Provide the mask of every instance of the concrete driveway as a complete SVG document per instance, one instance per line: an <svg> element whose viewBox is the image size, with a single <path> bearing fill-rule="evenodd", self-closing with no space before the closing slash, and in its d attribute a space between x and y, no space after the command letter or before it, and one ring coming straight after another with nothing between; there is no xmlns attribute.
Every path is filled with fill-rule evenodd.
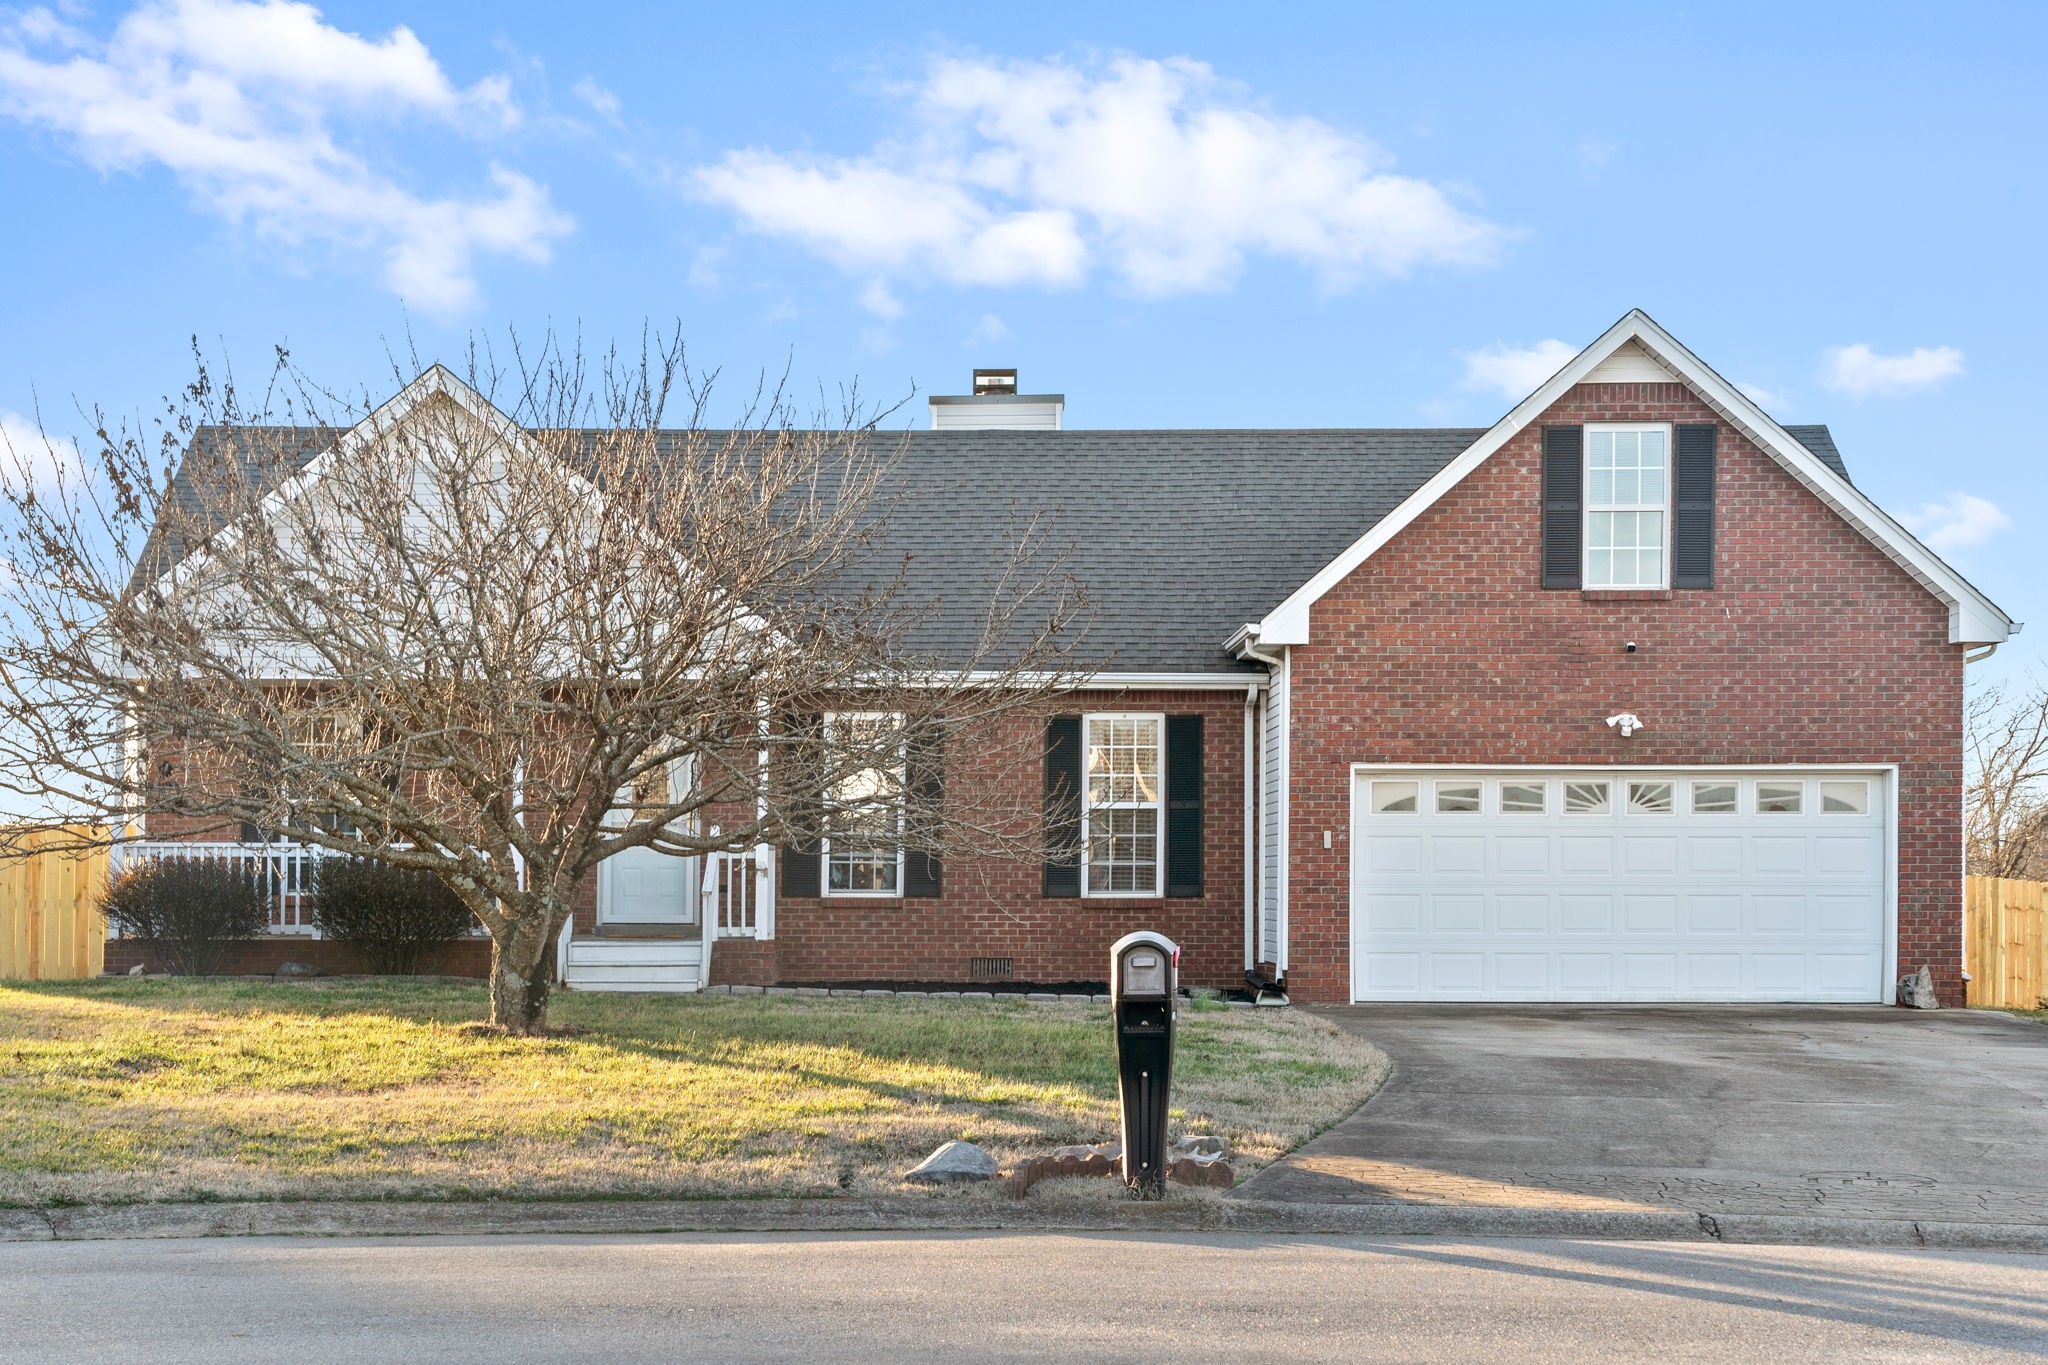
<svg viewBox="0 0 2048 1365"><path fill-rule="evenodd" d="M1372 1005L1321 1011L1380 1046L1395 1062L1391 1080L1364 1109L1241 1187L1244 1197L1307 1203L1378 1203L1779 1214L1963 1222L2048 1224L2048 1027L2000 1014L1968 1011L1921 1012L1877 1007Z"/></svg>

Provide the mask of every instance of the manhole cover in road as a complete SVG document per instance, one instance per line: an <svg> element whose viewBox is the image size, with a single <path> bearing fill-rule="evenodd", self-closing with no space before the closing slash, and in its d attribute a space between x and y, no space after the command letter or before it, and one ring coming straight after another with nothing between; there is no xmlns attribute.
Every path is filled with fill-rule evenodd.
<svg viewBox="0 0 2048 1365"><path fill-rule="evenodd" d="M1936 1179L1919 1175L1901 1174L1884 1174L1866 1171L1830 1171L1806 1174L1803 1178L1810 1182L1827 1187L1847 1189L1928 1188L1939 1183Z"/></svg>

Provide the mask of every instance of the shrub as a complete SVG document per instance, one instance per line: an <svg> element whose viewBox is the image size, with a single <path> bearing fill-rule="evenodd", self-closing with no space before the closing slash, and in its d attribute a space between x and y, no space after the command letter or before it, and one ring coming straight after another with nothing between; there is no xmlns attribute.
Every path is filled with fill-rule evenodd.
<svg viewBox="0 0 2048 1365"><path fill-rule="evenodd" d="M426 948L457 938L477 925L474 915L439 878L429 873L398 868L369 859L337 858L323 860L315 867L313 887L313 918L322 935L354 945L380 974L414 974Z"/></svg>
<svg viewBox="0 0 2048 1365"><path fill-rule="evenodd" d="M156 859L132 863L110 879L101 898L101 911L108 922L126 936L152 940L165 969L180 975L211 975L217 972L233 941L249 939L269 925L270 899L257 873L229 862Z"/></svg>

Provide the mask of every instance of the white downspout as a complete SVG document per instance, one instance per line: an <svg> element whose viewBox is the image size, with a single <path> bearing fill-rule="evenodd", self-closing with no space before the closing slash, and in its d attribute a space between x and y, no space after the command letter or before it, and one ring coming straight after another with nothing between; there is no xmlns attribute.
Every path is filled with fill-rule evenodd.
<svg viewBox="0 0 2048 1365"><path fill-rule="evenodd" d="M1256 965L1258 854L1256 766L1258 762L1257 731L1257 704L1260 685L1255 681L1248 685L1245 698L1243 763L1244 773L1244 802L1245 970L1250 973Z"/></svg>

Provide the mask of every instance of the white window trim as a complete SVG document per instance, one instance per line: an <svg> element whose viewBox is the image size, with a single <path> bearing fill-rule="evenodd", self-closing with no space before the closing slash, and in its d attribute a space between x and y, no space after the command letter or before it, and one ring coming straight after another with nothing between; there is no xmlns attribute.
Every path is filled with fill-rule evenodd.
<svg viewBox="0 0 2048 1365"><path fill-rule="evenodd" d="M1095 899L1134 899L1161 898L1167 860L1165 806L1166 768L1166 716L1164 712L1116 712L1085 712L1082 718L1081 779L1082 821L1080 835L1080 869L1082 898ZM1155 853L1154 882L1151 890L1118 890L1094 891L1090 889L1092 816L1095 808L1088 768L1091 728L1095 722L1154 721L1157 727L1157 763L1158 789L1153 802L1108 802L1103 809L1152 809L1155 813Z"/></svg>
<svg viewBox="0 0 2048 1365"><path fill-rule="evenodd" d="M906 811L900 799L896 806L898 842L896 853L896 876L894 890L850 889L833 889L831 873L831 840L828 819L820 840L820 895L827 898L893 900L904 897L905 851L901 842ZM838 721L880 720L889 719L902 722L901 712L826 712L822 719L824 741L829 752L833 724ZM898 773L901 789L908 789L908 752L905 744L901 747L902 763Z"/></svg>
<svg viewBox="0 0 2048 1365"><path fill-rule="evenodd" d="M1591 435L1596 431L1616 432L1661 432L1665 439L1663 497L1660 504L1602 504L1596 507L1589 495L1583 496L1581 512L1581 584L1584 591L1667 591L1672 584L1672 510L1675 479L1675 432L1672 424L1649 422L1591 423L1585 425L1581 468L1582 490L1590 488ZM1662 550L1660 580L1653 584L1596 583L1591 573L1592 554L1591 519L1595 512L1642 512L1657 511L1661 521L1660 539Z"/></svg>

